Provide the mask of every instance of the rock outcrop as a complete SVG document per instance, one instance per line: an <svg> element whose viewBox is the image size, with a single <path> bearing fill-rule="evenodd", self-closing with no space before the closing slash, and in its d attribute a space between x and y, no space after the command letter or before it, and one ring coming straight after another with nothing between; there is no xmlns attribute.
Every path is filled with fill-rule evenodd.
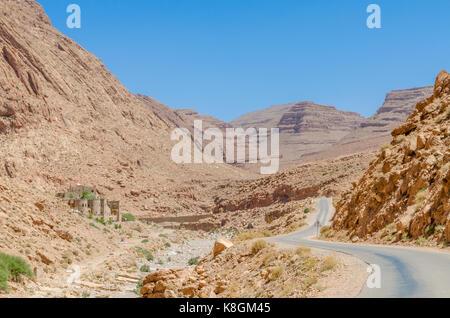
<svg viewBox="0 0 450 318"><path fill-rule="evenodd" d="M233 246L233 244L230 240L222 238L216 241L213 249L213 253L214 257L218 255L224 251L224 250Z"/></svg>
<svg viewBox="0 0 450 318"><path fill-rule="evenodd" d="M290 104L273 106L267 109L246 114L230 122L234 127L251 128L280 128L280 153L282 157L280 161L280 166L285 167L293 165L303 155L315 152L333 145L346 135L358 127L365 119L357 113L338 110L331 106L319 105L312 102L299 102Z"/></svg>
<svg viewBox="0 0 450 318"><path fill-rule="evenodd" d="M350 236L355 235L362 238L381 230L390 224L395 224L396 239L409 237L416 239L421 236L426 238L433 237L440 241L448 241L449 236L450 210L450 99L450 76L446 71L442 71L437 77L433 93L430 97L418 103L406 122L392 131L393 141L387 146L382 149L358 184L337 203L337 209L332 228L348 230Z"/></svg>
<svg viewBox="0 0 450 318"><path fill-rule="evenodd" d="M413 111L418 102L432 95L433 91L433 86L425 87L400 90L395 90L388 93L383 104L374 115L362 122L358 128L352 131L330 147L316 153L308 154L302 157L301 160L308 161L317 159L332 158L338 156L370 151L375 151L379 149L380 145L390 142L392 139L390 132L395 128L404 122Z"/></svg>

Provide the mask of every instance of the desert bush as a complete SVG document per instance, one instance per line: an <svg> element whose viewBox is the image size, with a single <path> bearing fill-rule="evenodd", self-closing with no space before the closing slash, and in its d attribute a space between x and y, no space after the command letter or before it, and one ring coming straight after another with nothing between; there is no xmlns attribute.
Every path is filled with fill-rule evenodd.
<svg viewBox="0 0 450 318"><path fill-rule="evenodd" d="M141 291L142 286L143 288L143 280L141 280L143 279L139 280L137 284L135 290L134 288L134 293L139 296L142 296Z"/></svg>
<svg viewBox="0 0 450 318"><path fill-rule="evenodd" d="M414 200L415 204L416 211L420 209L422 206L424 202L428 196L428 192L426 188L421 188L417 193Z"/></svg>
<svg viewBox="0 0 450 318"><path fill-rule="evenodd" d="M296 254L302 257L310 257L311 255L311 249L307 247L301 246L297 248L295 252L296 252Z"/></svg>
<svg viewBox="0 0 450 318"><path fill-rule="evenodd" d="M272 250L265 254L262 260L262 264L263 266L267 266L271 263L276 259L276 253Z"/></svg>
<svg viewBox="0 0 450 318"><path fill-rule="evenodd" d="M95 221L104 225L105 227L106 225L106 223L104 219L103 220L103 216L102 218L96 218Z"/></svg>
<svg viewBox="0 0 450 318"><path fill-rule="evenodd" d="M317 277L313 276L309 276L305 278L303 282L305 283L307 287L309 287L317 283Z"/></svg>
<svg viewBox="0 0 450 318"><path fill-rule="evenodd" d="M425 237L421 236L416 240L415 244L418 245L422 245L428 242L428 241Z"/></svg>
<svg viewBox="0 0 450 318"><path fill-rule="evenodd" d="M148 239L144 239L140 242L143 243L147 243L150 241Z"/></svg>
<svg viewBox="0 0 450 318"><path fill-rule="evenodd" d="M300 268L302 272L306 272L312 270L316 264L317 263L315 259L313 258L308 258L300 267Z"/></svg>
<svg viewBox="0 0 450 318"><path fill-rule="evenodd" d="M269 279L270 281L274 281L281 277L281 276L284 272L284 267L282 266L278 266L273 268L272 268L269 275Z"/></svg>
<svg viewBox="0 0 450 318"><path fill-rule="evenodd" d="M338 263L338 261L336 257L331 255L328 255L324 260L322 265L320 269L320 272L329 271L327 270L332 270Z"/></svg>
<svg viewBox="0 0 450 318"><path fill-rule="evenodd" d="M82 193L81 199L86 199L90 200L91 199L95 199L95 195L90 192L91 191L86 190L85 189Z"/></svg>
<svg viewBox="0 0 450 318"><path fill-rule="evenodd" d="M252 244L251 250L251 254L254 255L255 255L260 251L266 247L267 247L267 242L264 240L261 239L256 241Z"/></svg>
<svg viewBox="0 0 450 318"><path fill-rule="evenodd" d="M304 209L304 213L309 213L310 212L310 208L309 207Z"/></svg>
<svg viewBox="0 0 450 318"><path fill-rule="evenodd" d="M140 271L143 272L150 272L150 267L147 265L143 265L140 267Z"/></svg>
<svg viewBox="0 0 450 318"><path fill-rule="evenodd" d="M130 213L126 213L122 215L122 218L126 220L124 221L135 221L135 216Z"/></svg>
<svg viewBox="0 0 450 318"><path fill-rule="evenodd" d="M88 224L90 225L90 226L95 228L98 229L100 228L98 227L93 223L92 222Z"/></svg>
<svg viewBox="0 0 450 318"><path fill-rule="evenodd" d="M6 254L0 252L0 289L6 290L9 288L7 282L11 280L16 282L21 281L22 275L28 276L29 278L33 277L33 273L28 264L25 260L19 257Z"/></svg>
<svg viewBox="0 0 450 318"><path fill-rule="evenodd" d="M136 251L138 254L142 254L148 261L153 261L154 257L153 257L152 253L147 250L140 247L136 247Z"/></svg>
<svg viewBox="0 0 450 318"><path fill-rule="evenodd" d="M329 237L331 229L330 226L326 225L327 226L323 226L320 230L320 236L323 237Z"/></svg>
<svg viewBox="0 0 450 318"><path fill-rule="evenodd" d="M249 240L257 238L269 237L273 236L273 233L269 230L265 230L259 231L251 230L249 231L245 231L238 234L237 239L241 241Z"/></svg>
<svg viewBox="0 0 450 318"><path fill-rule="evenodd" d="M198 264L199 260L198 261L198 257L194 257L196 258L192 258L188 261L188 265L190 266Z"/></svg>

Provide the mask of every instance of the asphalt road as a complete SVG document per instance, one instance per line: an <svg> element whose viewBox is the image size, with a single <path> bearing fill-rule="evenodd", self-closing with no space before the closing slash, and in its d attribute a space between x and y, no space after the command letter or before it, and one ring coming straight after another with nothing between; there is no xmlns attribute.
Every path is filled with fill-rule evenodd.
<svg viewBox="0 0 450 318"><path fill-rule="evenodd" d="M379 266L380 280L380 289L373 285L370 289L366 283L357 297L372 298L378 298L382 297L413 298L422 297L426 298L441 297L450 298L450 254L445 252L429 251L414 248L392 247L359 244L337 243L309 239L316 236L316 229L313 224L307 229L282 236L271 238L270 241L332 250L353 255L369 264L375 264ZM326 224L330 215L331 199L323 198L318 201L318 213L316 218L322 225ZM371 279L372 283L377 281Z"/></svg>

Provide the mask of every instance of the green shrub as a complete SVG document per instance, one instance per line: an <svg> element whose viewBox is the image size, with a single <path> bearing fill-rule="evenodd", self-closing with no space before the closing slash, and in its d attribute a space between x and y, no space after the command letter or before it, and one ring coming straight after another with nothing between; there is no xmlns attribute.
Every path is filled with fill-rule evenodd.
<svg viewBox="0 0 450 318"><path fill-rule="evenodd" d="M143 280L139 280L134 291L135 294L139 296L142 296L141 291L142 286L143 288Z"/></svg>
<svg viewBox="0 0 450 318"><path fill-rule="evenodd" d="M16 281L21 281L22 274L29 277L33 277L33 273L28 264L25 260L19 257L15 256L8 255L0 252L0 289L7 290L8 286L7 282L11 280Z"/></svg>
<svg viewBox="0 0 450 318"><path fill-rule="evenodd" d="M421 245L427 243L428 241L425 237L421 236L416 240L415 244L417 245Z"/></svg>
<svg viewBox="0 0 450 318"><path fill-rule="evenodd" d="M305 208L304 211L304 213L309 213L310 212L310 208Z"/></svg>
<svg viewBox="0 0 450 318"><path fill-rule="evenodd" d="M188 265L190 266L195 265L197 265L199 261L198 258L199 257L194 257L196 258L192 258L188 261Z"/></svg>
<svg viewBox="0 0 450 318"><path fill-rule="evenodd" d="M150 241L147 239L145 239L140 242L142 243L147 243Z"/></svg>
<svg viewBox="0 0 450 318"><path fill-rule="evenodd" d="M95 228L98 229L100 228L98 227L93 223L92 222L88 224L90 225L90 226Z"/></svg>
<svg viewBox="0 0 450 318"><path fill-rule="evenodd" d="M124 221L135 221L135 216L130 213L125 213L127 214L123 214L122 218L126 220Z"/></svg>
<svg viewBox="0 0 450 318"><path fill-rule="evenodd" d="M165 245L166 248L170 248L171 246L172 245L168 242L166 242Z"/></svg>
<svg viewBox="0 0 450 318"><path fill-rule="evenodd" d="M0 263L0 290L6 290L8 289L8 285L7 283L9 280L10 276L9 271L6 265L2 263Z"/></svg>
<svg viewBox="0 0 450 318"><path fill-rule="evenodd" d="M104 225L105 227L106 225L106 223L104 219L103 220L103 216L102 218L96 218L95 221Z"/></svg>
<svg viewBox="0 0 450 318"><path fill-rule="evenodd" d="M160 235L159 233L159 237L165 238L168 239L168 236L165 234L161 233Z"/></svg>
<svg viewBox="0 0 450 318"><path fill-rule="evenodd" d="M95 195L90 192L91 191L85 190L82 192L82 196L81 199L86 199L90 200L91 199L95 199Z"/></svg>
<svg viewBox="0 0 450 318"><path fill-rule="evenodd" d="M143 265L140 267L140 271L143 272L150 272L150 267L147 265Z"/></svg>
<svg viewBox="0 0 450 318"><path fill-rule="evenodd" d="M136 247L136 252L140 254L143 254L145 258L149 261L153 261L154 257L153 257L152 253L147 250L140 247Z"/></svg>

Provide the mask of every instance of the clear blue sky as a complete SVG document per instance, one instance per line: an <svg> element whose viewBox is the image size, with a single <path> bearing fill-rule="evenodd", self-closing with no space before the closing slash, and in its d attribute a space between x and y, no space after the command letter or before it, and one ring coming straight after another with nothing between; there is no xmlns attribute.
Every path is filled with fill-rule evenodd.
<svg viewBox="0 0 450 318"><path fill-rule="evenodd" d="M356 111L365 116L371 116L382 103L389 90L431 85L441 69L450 69L450 14L450 0L374 0L370 1L350 0L108 0L38 0L43 6L55 27L101 59L105 64L131 92L146 94L169 106L177 108L193 108L200 112L228 121L250 111L266 108L271 105L307 100L335 106L339 109ZM75 2L82 8L82 28L70 30L66 25L66 6ZM366 25L366 7L375 2L382 8L382 29L368 29Z"/></svg>

